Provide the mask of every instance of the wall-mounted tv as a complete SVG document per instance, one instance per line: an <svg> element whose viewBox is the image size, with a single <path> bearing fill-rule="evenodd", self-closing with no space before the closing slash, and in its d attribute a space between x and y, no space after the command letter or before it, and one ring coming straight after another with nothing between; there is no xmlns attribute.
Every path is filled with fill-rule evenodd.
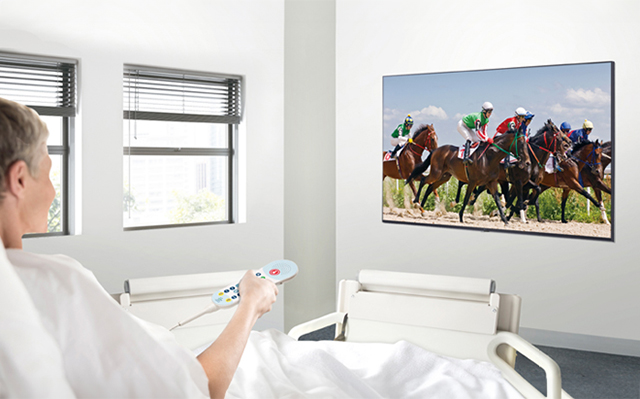
<svg viewBox="0 0 640 399"><path fill-rule="evenodd" d="M613 241L614 207L614 62L593 62L589 63L389 76L383 76L383 165L382 222L482 230L596 239Z"/></svg>

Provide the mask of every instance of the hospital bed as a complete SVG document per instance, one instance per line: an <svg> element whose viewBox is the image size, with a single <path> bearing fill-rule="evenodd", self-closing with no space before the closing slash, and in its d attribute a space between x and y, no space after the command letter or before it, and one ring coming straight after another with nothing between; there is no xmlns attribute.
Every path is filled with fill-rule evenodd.
<svg viewBox="0 0 640 399"><path fill-rule="evenodd" d="M499 369L503 377L525 398L542 398L546 397L515 371L516 351L525 356L542 368L546 373L548 398L571 398L561 387L560 369L553 360L518 335L521 304L521 298L515 295L496 293L494 280L486 279L368 270L362 270L356 280L341 280L336 311L292 328L288 335L296 340L303 335L332 325L336 325L336 337L347 342L378 343L391 343L406 341L436 354L459 359L472 359L491 363ZM211 294L226 285L239 281L244 271L146 278L126 280L124 293L117 298L127 311L141 318L168 328L190 315L198 312L209 305ZM212 342L223 330L236 309L231 307L209 314L173 331L178 341L192 350Z"/></svg>

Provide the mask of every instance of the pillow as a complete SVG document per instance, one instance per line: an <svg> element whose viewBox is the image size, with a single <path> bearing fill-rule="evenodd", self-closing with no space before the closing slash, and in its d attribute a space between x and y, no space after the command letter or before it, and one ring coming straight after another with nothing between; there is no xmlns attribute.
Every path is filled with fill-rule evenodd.
<svg viewBox="0 0 640 399"><path fill-rule="evenodd" d="M74 394L65 377L61 353L56 343L44 327L39 314L23 283L7 258L4 246L0 239L0 397L39 398L74 398Z"/></svg>

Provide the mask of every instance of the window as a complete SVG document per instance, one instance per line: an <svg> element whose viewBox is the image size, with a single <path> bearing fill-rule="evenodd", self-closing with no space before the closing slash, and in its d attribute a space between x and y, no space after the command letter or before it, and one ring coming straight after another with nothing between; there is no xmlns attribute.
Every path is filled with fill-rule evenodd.
<svg viewBox="0 0 640 399"><path fill-rule="evenodd" d="M235 158L234 153L238 125L241 119L240 93L241 89L241 77L216 75L125 65L124 72L123 184L123 221L125 230L183 225L222 223L234 223Z"/></svg>
<svg viewBox="0 0 640 399"><path fill-rule="evenodd" d="M76 61L64 60L0 53L0 96L33 108L47 125L50 134L47 143L49 153L53 163L50 177L56 189L56 196L49 211L48 232L44 234L31 234L28 236L53 235L69 235L72 217L70 190L73 181L69 171L73 160L72 143L76 110Z"/></svg>

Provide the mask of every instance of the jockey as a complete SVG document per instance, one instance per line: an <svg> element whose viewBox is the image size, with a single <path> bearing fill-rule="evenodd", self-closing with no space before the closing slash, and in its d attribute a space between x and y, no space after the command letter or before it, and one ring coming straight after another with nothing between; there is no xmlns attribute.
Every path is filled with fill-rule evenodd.
<svg viewBox="0 0 640 399"><path fill-rule="evenodd" d="M485 102L482 106L482 112L472 113L465 116L458 122L457 129L458 131L466 141L465 144L463 164L468 165L473 162L469 158L470 146L472 141L475 142L486 141L490 139L486 132L486 126L489 122L489 118L493 110L493 105L489 102Z"/></svg>
<svg viewBox="0 0 640 399"><path fill-rule="evenodd" d="M585 121L583 124L582 129L574 130L570 132L569 137L573 143L578 143L584 141L589 141L588 135L592 132L593 128L593 123L585 119Z"/></svg>
<svg viewBox="0 0 640 399"><path fill-rule="evenodd" d="M413 125L413 120L410 114L405 119L403 124L399 124L396 128L391 135L391 139L390 141L391 145L396 145L390 156L392 159L396 153L408 140L408 136Z"/></svg>
<svg viewBox="0 0 640 399"><path fill-rule="evenodd" d="M570 137L571 126L568 122L564 121L560 126L560 131L569 137ZM549 158L553 163L553 167L556 172L563 172L563 170L560 166L556 159L555 155L551 154Z"/></svg>
<svg viewBox="0 0 640 399"><path fill-rule="evenodd" d="M519 129L521 125L525 120L527 112L523 107L518 107L515 111L515 116L506 119L498 126L496 130L496 134L503 134L510 130L515 130Z"/></svg>
<svg viewBox="0 0 640 399"><path fill-rule="evenodd" d="M500 124L496 130L496 135L504 134L508 131L512 130L521 131L522 134L526 136L527 128L535 115L527 111L522 107L518 107L515 111L515 116L507 119ZM507 154L503 161L503 165L505 169L512 167L511 159L510 154Z"/></svg>

